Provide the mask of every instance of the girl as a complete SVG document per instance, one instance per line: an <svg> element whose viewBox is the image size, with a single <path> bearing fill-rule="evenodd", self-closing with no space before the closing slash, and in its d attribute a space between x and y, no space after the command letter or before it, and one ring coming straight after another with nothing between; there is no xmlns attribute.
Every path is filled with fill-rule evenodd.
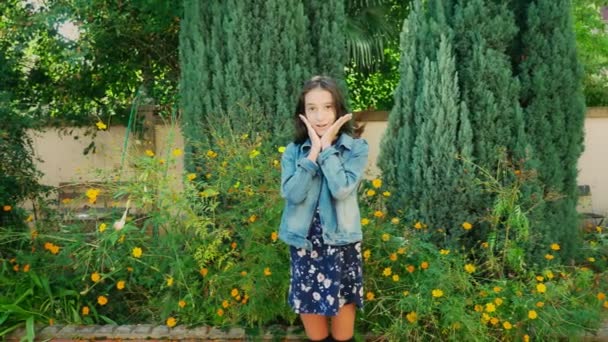
<svg viewBox="0 0 608 342"><path fill-rule="evenodd" d="M365 140L354 137L351 121L352 115L346 111L344 100L334 80L323 76L317 76L306 82L299 98L294 116L296 131L294 142L288 145L282 157L281 194L287 201L282 215L279 238L290 245L291 263L291 275L288 301L293 310L300 315L308 338L312 341L353 341L355 315L356 307L361 307L363 291L361 247L362 236L357 195L357 189L367 163L368 146Z"/></svg>

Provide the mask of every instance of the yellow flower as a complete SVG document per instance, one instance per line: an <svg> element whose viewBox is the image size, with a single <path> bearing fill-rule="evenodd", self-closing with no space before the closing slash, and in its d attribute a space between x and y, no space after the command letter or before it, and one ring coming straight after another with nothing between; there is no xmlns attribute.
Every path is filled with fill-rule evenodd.
<svg viewBox="0 0 608 342"><path fill-rule="evenodd" d="M440 249L440 251L439 251L441 255L446 255L450 253L450 250L444 249Z"/></svg>
<svg viewBox="0 0 608 342"><path fill-rule="evenodd" d="M95 272L91 274L91 280L96 283L100 281L101 277L99 273L97 272Z"/></svg>
<svg viewBox="0 0 608 342"><path fill-rule="evenodd" d="M429 265L430 264L426 261L423 261L420 266L421 269L428 269Z"/></svg>
<svg viewBox="0 0 608 342"><path fill-rule="evenodd" d="M496 311L496 305L495 307L494 303L486 303L485 307L485 311L491 313Z"/></svg>
<svg viewBox="0 0 608 342"><path fill-rule="evenodd" d="M420 222L416 222L414 226L415 229L422 229L423 227L422 223Z"/></svg>
<svg viewBox="0 0 608 342"><path fill-rule="evenodd" d="M278 152L280 153L284 153L286 149L286 148L285 146L281 146L278 148Z"/></svg>
<svg viewBox="0 0 608 342"><path fill-rule="evenodd" d="M223 300L222 303L222 307L224 308L228 308L229 306L229 302L227 300Z"/></svg>
<svg viewBox="0 0 608 342"><path fill-rule="evenodd" d="M99 130L103 130L107 129L107 125L101 121L98 121L96 124L96 125Z"/></svg>
<svg viewBox="0 0 608 342"><path fill-rule="evenodd" d="M392 276L392 280L395 282L398 282L400 278L399 279L399 275L395 274Z"/></svg>
<svg viewBox="0 0 608 342"><path fill-rule="evenodd" d="M177 325L177 320L173 317L169 317L166 321L166 325L170 328L172 328Z"/></svg>
<svg viewBox="0 0 608 342"><path fill-rule="evenodd" d="M552 243L550 247L551 249L551 250L555 251L559 251L561 247L560 246L560 245L556 243Z"/></svg>
<svg viewBox="0 0 608 342"><path fill-rule="evenodd" d="M103 306L107 304L108 302L108 298L102 295L100 296L98 296L97 301L99 305Z"/></svg>
<svg viewBox="0 0 608 342"><path fill-rule="evenodd" d="M499 323L499 319L495 317L493 317L490 319L490 323L493 325L495 325Z"/></svg>
<svg viewBox="0 0 608 342"><path fill-rule="evenodd" d="M92 188L87 190L85 193L86 198L87 197L90 204L94 204L100 192L100 189Z"/></svg>
<svg viewBox="0 0 608 342"><path fill-rule="evenodd" d="M541 283L540 283L536 285L536 288L537 292L541 293L545 293L546 292L546 288L545 284Z"/></svg>
<svg viewBox="0 0 608 342"><path fill-rule="evenodd" d="M596 226L596 232L598 233L602 233L602 229L603 230L601 226Z"/></svg>
<svg viewBox="0 0 608 342"><path fill-rule="evenodd" d="M380 179L374 179L372 182L373 187L377 189L381 187L382 185L382 180Z"/></svg>
<svg viewBox="0 0 608 342"><path fill-rule="evenodd" d="M248 219L248 220L250 223L254 223L257 219L257 217L254 213L254 215L251 215Z"/></svg>
<svg viewBox="0 0 608 342"><path fill-rule="evenodd" d="M554 259L554 256L551 254L546 254L545 257L545 259L550 260Z"/></svg>
<svg viewBox="0 0 608 342"><path fill-rule="evenodd" d="M133 268L131 267L127 267L127 271L130 272L134 271L133 270Z"/></svg>
<svg viewBox="0 0 608 342"><path fill-rule="evenodd" d="M254 149L255 150L250 151L249 156L251 158L253 158L257 157L260 153L258 150Z"/></svg>
<svg viewBox="0 0 608 342"><path fill-rule="evenodd" d="M491 318L487 313L483 313L482 316L482 322L484 323L488 323L486 322L490 321Z"/></svg>
<svg viewBox="0 0 608 342"><path fill-rule="evenodd" d="M603 303L603 307L606 309L608 309L608 301L606 301Z"/></svg>
<svg viewBox="0 0 608 342"><path fill-rule="evenodd" d="M369 224L369 219L365 218L362 218L361 221L361 225L364 226Z"/></svg>
<svg viewBox="0 0 608 342"><path fill-rule="evenodd" d="M164 165L165 163L165 159L162 159L162 158L158 160L158 162L160 165Z"/></svg>
<svg viewBox="0 0 608 342"><path fill-rule="evenodd" d="M172 287L174 283L174 278L170 276L168 278L167 276L166 282L168 287Z"/></svg>
<svg viewBox="0 0 608 342"><path fill-rule="evenodd" d="M403 291L403 295L406 296L410 295L409 294L409 291Z"/></svg>
<svg viewBox="0 0 608 342"><path fill-rule="evenodd" d="M548 279L553 279L554 277L554 273L553 275L552 271L547 271L545 274Z"/></svg>
<svg viewBox="0 0 608 342"><path fill-rule="evenodd" d="M400 222L399 218L395 217L391 219L391 223L394 224L398 224Z"/></svg>
<svg viewBox="0 0 608 342"><path fill-rule="evenodd" d="M535 305L540 308L542 308L544 306L544 302L540 301L538 301Z"/></svg>
<svg viewBox="0 0 608 342"><path fill-rule="evenodd" d="M241 273L241 277L242 275L243 277L247 275L247 271L241 271L240 275Z"/></svg>
<svg viewBox="0 0 608 342"><path fill-rule="evenodd" d="M391 275L392 273L392 269L389 267L385 268L383 271L383 275L387 277Z"/></svg>
<svg viewBox="0 0 608 342"><path fill-rule="evenodd" d="M180 308L184 308L187 304L184 300L180 300L178 303L178 305Z"/></svg>
<svg viewBox="0 0 608 342"><path fill-rule="evenodd" d="M224 315L224 310L221 308L220 307L217 311L217 315L221 317L222 316Z"/></svg>
<svg viewBox="0 0 608 342"><path fill-rule="evenodd" d="M59 253L60 249L60 247L56 245L52 245L50 249L50 252L55 255Z"/></svg>
<svg viewBox="0 0 608 342"><path fill-rule="evenodd" d="M466 272L471 274L471 273L475 272L476 268L475 265L471 264L466 264L464 267L464 269Z"/></svg>
<svg viewBox="0 0 608 342"><path fill-rule="evenodd" d="M122 234L119 239L118 241L119 243L123 243L125 241L125 237L127 237L123 234Z"/></svg>
<svg viewBox="0 0 608 342"><path fill-rule="evenodd" d="M502 288L498 286L495 286L493 289L494 292L497 293L501 292L502 290Z"/></svg>
<svg viewBox="0 0 608 342"><path fill-rule="evenodd" d="M523 337L523 342L529 342L530 340L530 338L528 334L525 334Z"/></svg>
<svg viewBox="0 0 608 342"><path fill-rule="evenodd" d="M544 277L539 275L540 276L536 276L536 280L540 282L544 281Z"/></svg>
<svg viewBox="0 0 608 342"><path fill-rule="evenodd" d="M369 189L368 191L367 189L366 195L369 197L374 196L376 194L375 190L371 189Z"/></svg>
<svg viewBox="0 0 608 342"><path fill-rule="evenodd" d="M149 157L153 157L155 155L154 151L153 151L149 149L147 149L146 151L145 149L145 154Z"/></svg>
<svg viewBox="0 0 608 342"><path fill-rule="evenodd" d="M442 297L444 294L442 290L440 289L436 289L432 290L432 296L436 298Z"/></svg>
<svg viewBox="0 0 608 342"><path fill-rule="evenodd" d="M395 253L391 253L389 257L390 260L392 261L396 261L397 259L397 254Z"/></svg>
<svg viewBox="0 0 608 342"><path fill-rule="evenodd" d="M208 150L206 154L208 156L206 157L212 158L212 159L217 157L217 153L212 150Z"/></svg>
<svg viewBox="0 0 608 342"><path fill-rule="evenodd" d="M233 288L231 291L231 296L234 297L238 296L239 294L239 292L237 288Z"/></svg>
<svg viewBox="0 0 608 342"><path fill-rule="evenodd" d="M103 232L107 229L107 225L105 223L101 223L103 224L100 224L99 228L99 232Z"/></svg>
<svg viewBox="0 0 608 342"><path fill-rule="evenodd" d="M375 299L375 295L372 291L366 293L366 299L369 301L371 301Z"/></svg>
<svg viewBox="0 0 608 342"><path fill-rule="evenodd" d="M182 155L183 153L181 149L177 148L172 150L172 154L174 157L178 157Z"/></svg>
<svg viewBox="0 0 608 342"><path fill-rule="evenodd" d="M503 327L505 330L509 330L512 329L512 325L509 321L505 321L504 323L503 321Z"/></svg>
<svg viewBox="0 0 608 342"><path fill-rule="evenodd" d="M192 181L197 177L195 173L190 173L187 175L187 179L190 181Z"/></svg>
<svg viewBox="0 0 608 342"><path fill-rule="evenodd" d="M405 254L406 250L406 248L402 247L400 247L397 251L397 253L402 255Z"/></svg>
<svg viewBox="0 0 608 342"><path fill-rule="evenodd" d="M474 306L474 310L477 312L482 312L483 310L483 306L479 304L477 304Z"/></svg>
<svg viewBox="0 0 608 342"><path fill-rule="evenodd" d="M132 253L133 257L138 258L140 258L141 257L143 252L141 248L139 247L135 247L132 249Z"/></svg>
<svg viewBox="0 0 608 342"><path fill-rule="evenodd" d="M487 249L489 247L489 243L487 242L483 242L481 245L482 248Z"/></svg>
<svg viewBox="0 0 608 342"><path fill-rule="evenodd" d="M462 226L464 230L468 230L472 229L472 224L468 222L465 221L462 225Z"/></svg>
<svg viewBox="0 0 608 342"><path fill-rule="evenodd" d="M390 240L390 235L386 233L383 233L381 237L382 241L385 241L386 242Z"/></svg>
<svg viewBox="0 0 608 342"><path fill-rule="evenodd" d="M503 303L503 299L501 298L495 298L494 303L498 306L502 305Z"/></svg>
<svg viewBox="0 0 608 342"><path fill-rule="evenodd" d="M528 318L534 320L532 319L536 319L538 316L537 312L534 310L529 310L528 314Z"/></svg>
<svg viewBox="0 0 608 342"><path fill-rule="evenodd" d="M368 249L363 252L363 256L365 260L369 259L369 258L371 255L371 251Z"/></svg>
<svg viewBox="0 0 608 342"><path fill-rule="evenodd" d="M417 314L414 310L406 315L406 320L407 318L408 322L412 323L416 322L417 318Z"/></svg>
<svg viewBox="0 0 608 342"><path fill-rule="evenodd" d="M602 292L599 292L597 295L597 299L600 301L602 301L606 299L606 295Z"/></svg>
<svg viewBox="0 0 608 342"><path fill-rule="evenodd" d="M267 268L264 268L264 274L265 276L269 276L273 273L271 272L269 267L265 267Z"/></svg>
<svg viewBox="0 0 608 342"><path fill-rule="evenodd" d="M24 264L23 271L24 272L26 273L30 271L30 266L31 265L27 264L25 266Z"/></svg>
<svg viewBox="0 0 608 342"><path fill-rule="evenodd" d="M274 230L271 234L271 240L272 242L276 242L278 238L278 233L275 231Z"/></svg>
<svg viewBox="0 0 608 342"><path fill-rule="evenodd" d="M378 211L378 210L374 212L374 216L377 218L381 218L384 217L384 213L382 211Z"/></svg>
<svg viewBox="0 0 608 342"><path fill-rule="evenodd" d="M385 197L390 197L391 195L392 194L388 191L385 191L381 194Z"/></svg>
<svg viewBox="0 0 608 342"><path fill-rule="evenodd" d="M589 262L593 262L592 263L596 261L594 257L590 257L587 259Z"/></svg>
<svg viewBox="0 0 608 342"><path fill-rule="evenodd" d="M87 306L83 306L81 311L83 316L89 315L90 311L89 307Z"/></svg>
<svg viewBox="0 0 608 342"><path fill-rule="evenodd" d="M123 290L125 287L125 281L123 280L121 280L116 283L116 286L118 290Z"/></svg>

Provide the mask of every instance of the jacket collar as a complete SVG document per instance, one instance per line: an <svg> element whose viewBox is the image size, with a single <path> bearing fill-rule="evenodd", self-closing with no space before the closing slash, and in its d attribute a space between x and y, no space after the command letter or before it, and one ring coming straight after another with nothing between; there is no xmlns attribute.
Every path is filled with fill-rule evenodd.
<svg viewBox="0 0 608 342"><path fill-rule="evenodd" d="M339 137L334 145L337 147L342 146L347 149L350 150L352 149L352 145L354 141L354 139L349 135L345 133L341 133L340 137ZM307 139L300 147L301 152L308 151L311 147L311 143L310 139Z"/></svg>

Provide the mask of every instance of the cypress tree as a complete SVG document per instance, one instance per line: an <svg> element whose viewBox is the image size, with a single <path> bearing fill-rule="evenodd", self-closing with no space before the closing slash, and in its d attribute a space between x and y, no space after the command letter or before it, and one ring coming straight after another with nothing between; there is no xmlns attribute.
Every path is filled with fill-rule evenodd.
<svg viewBox="0 0 608 342"><path fill-rule="evenodd" d="M433 227L446 229L454 240L460 235L461 230L455 229L467 215L463 209L469 208L469 199L465 189L471 177L464 172L463 164L457 160L458 155L470 160L472 133L466 105L460 98L452 38L452 29L447 25L446 8L441 1L430 1L423 6L419 1L415 3L413 11L404 26L401 41L402 53L400 65L401 80L395 95L395 106L390 114L387 131L382 141L382 148L378 163L388 184L394 188L394 209L410 209L412 217L422 220Z"/></svg>
<svg viewBox="0 0 608 342"><path fill-rule="evenodd" d="M555 241L562 245L562 255L568 258L574 255L575 247L580 241L578 232L576 207L577 197L577 162L583 148L583 129L585 109L581 83L582 71L577 59L570 1L564 0L538 0L530 2L528 7L520 3L526 16L518 47L519 54L515 60L519 65L520 77L522 85L521 102L524 109L526 134L533 149L539 178L544 188L542 195L545 200L533 218L539 237L545 247Z"/></svg>
<svg viewBox="0 0 608 342"><path fill-rule="evenodd" d="M235 0L224 1L214 0L201 5L200 1L186 0L184 5L185 13L180 32L181 90L183 114L182 125L190 153L195 151L194 145L208 142L210 132L218 130L218 120L228 117L233 130L243 133L258 131L270 132L281 144L290 133L292 113L298 92L304 80L310 76L310 57L311 51L304 8L300 1L256 0L247 2ZM230 132L219 132L219 134L230 134Z"/></svg>
<svg viewBox="0 0 608 342"><path fill-rule="evenodd" d="M468 105L469 111L468 115L472 129L472 162L494 175L502 158L507 158L506 162L512 163L514 168L518 168L524 163L526 142L524 132L523 113L519 104L519 83L514 75L509 54L512 43L518 31L513 13L504 3L484 0L475 0L467 1L461 0L456 4L453 22L455 33L454 37L460 88L462 98ZM479 187L471 186L465 190L470 195L471 203L469 219L482 222L495 202L496 194ZM487 239L488 225L480 222L472 232L473 241ZM513 180L514 173L499 175L500 179ZM485 178L477 169L469 167L478 177Z"/></svg>

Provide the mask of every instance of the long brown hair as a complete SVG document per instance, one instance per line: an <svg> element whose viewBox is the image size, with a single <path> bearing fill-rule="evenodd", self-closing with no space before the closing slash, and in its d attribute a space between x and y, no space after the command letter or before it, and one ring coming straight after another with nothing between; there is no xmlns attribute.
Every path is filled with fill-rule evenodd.
<svg viewBox="0 0 608 342"><path fill-rule="evenodd" d="M305 97L308 92L314 89L320 88L331 93L336 111L336 120L342 116L348 114L344 97L336 83L332 78L325 76L313 76L310 80L306 81L301 92L294 112L295 136L294 141L296 144L300 144L306 141L309 137L307 129L305 125L299 117L300 114L305 115ZM353 126L351 122L346 122L340 129L338 134L345 133L353 136L354 132Z"/></svg>

